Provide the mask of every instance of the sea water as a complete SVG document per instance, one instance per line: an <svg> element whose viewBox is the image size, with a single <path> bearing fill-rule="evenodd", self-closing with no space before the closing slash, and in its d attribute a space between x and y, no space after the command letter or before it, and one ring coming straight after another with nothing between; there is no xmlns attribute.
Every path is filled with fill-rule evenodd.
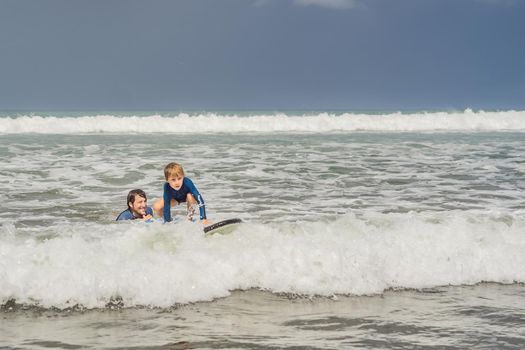
<svg viewBox="0 0 525 350"><path fill-rule="evenodd" d="M336 112L96 113L2 113L0 125L0 348L272 348L295 347L328 348L522 348L525 344L525 286L525 111L488 112L467 110L460 112L365 113ZM150 204L162 196L163 166L172 161L180 162L205 199L208 216L213 221L239 216L246 222L230 234L205 237L200 224L182 220L170 224L113 221L126 206L126 193L133 188L145 189ZM173 215L185 215L185 206L173 208Z"/></svg>

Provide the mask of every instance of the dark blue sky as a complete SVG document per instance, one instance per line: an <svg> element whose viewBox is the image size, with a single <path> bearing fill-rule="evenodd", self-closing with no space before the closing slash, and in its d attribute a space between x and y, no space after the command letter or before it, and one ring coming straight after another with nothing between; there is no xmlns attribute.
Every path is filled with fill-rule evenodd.
<svg viewBox="0 0 525 350"><path fill-rule="evenodd" d="M525 109L525 0L176 0L0 0L0 109L46 110L77 109L233 110L238 109L306 110L347 109L352 110L373 109Z"/></svg>

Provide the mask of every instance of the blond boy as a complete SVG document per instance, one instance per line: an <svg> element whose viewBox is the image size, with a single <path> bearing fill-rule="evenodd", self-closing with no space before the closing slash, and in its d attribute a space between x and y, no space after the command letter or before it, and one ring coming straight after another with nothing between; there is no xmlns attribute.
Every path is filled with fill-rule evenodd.
<svg viewBox="0 0 525 350"><path fill-rule="evenodd" d="M208 220L206 218L205 203L201 195L193 183L192 180L184 176L184 171L181 165L177 163L169 163L164 169L164 173L166 182L163 187L163 198L153 204L153 209L159 217L163 217L165 222L169 222L172 220L171 213L171 206L185 202L187 203L188 217L191 219L193 215L193 206L197 204L199 205L200 219L203 224L208 224Z"/></svg>

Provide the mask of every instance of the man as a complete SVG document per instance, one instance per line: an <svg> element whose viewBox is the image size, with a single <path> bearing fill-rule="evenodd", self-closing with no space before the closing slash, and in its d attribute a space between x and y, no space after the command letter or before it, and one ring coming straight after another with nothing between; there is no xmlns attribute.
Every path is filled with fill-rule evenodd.
<svg viewBox="0 0 525 350"><path fill-rule="evenodd" d="M134 219L147 220L152 219L153 213L152 208L147 206L147 199L146 195L144 191L140 189L134 189L129 192L127 198L127 202L128 208L119 214L116 219L117 221L126 220L136 220Z"/></svg>

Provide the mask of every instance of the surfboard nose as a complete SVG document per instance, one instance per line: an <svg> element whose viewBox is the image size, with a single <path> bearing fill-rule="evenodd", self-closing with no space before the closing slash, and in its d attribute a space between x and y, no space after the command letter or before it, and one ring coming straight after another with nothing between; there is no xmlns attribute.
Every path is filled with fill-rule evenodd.
<svg viewBox="0 0 525 350"><path fill-rule="evenodd" d="M211 233L213 233L212 231L218 230L220 228L230 225L242 223L242 220L239 218L231 218L233 219L228 219L212 224L203 228L205 234Z"/></svg>

